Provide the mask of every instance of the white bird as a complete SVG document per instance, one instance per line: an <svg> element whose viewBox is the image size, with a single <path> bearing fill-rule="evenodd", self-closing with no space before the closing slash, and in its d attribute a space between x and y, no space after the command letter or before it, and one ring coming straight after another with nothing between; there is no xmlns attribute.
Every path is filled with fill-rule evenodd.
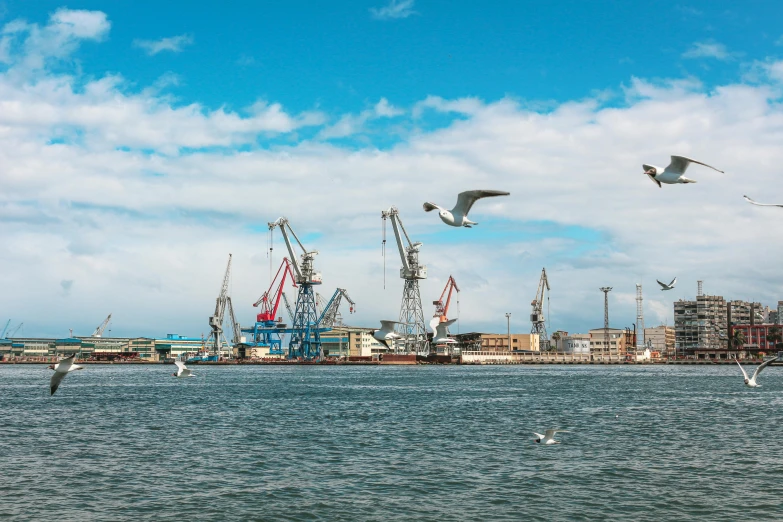
<svg viewBox="0 0 783 522"><path fill-rule="evenodd" d="M389 346L388 341L394 341L401 336L394 331L394 324L404 324L396 321L381 320L381 329L373 331L373 338L380 342L388 348Z"/></svg>
<svg viewBox="0 0 783 522"><path fill-rule="evenodd" d="M757 206L765 206L769 207L770 206L779 207L783 207L783 205L779 204L767 204L759 203L748 197L748 196L744 195L743 198L750 203Z"/></svg>
<svg viewBox="0 0 783 522"><path fill-rule="evenodd" d="M184 363L178 360L173 361L177 367L177 372L171 374L176 377L195 377L195 374L192 373L190 369L188 369Z"/></svg>
<svg viewBox="0 0 783 522"><path fill-rule="evenodd" d="M661 291L665 291L673 289L676 283L677 278L676 277L668 284L666 284L660 281L661 280L656 280L661 287Z"/></svg>
<svg viewBox="0 0 783 522"><path fill-rule="evenodd" d="M756 383L756 379L763 369L765 368L771 363L777 359L777 357L769 359L758 366L754 372L752 377L750 379L746 372L739 362L735 356L735 360L743 373L745 385L752 388L759 387L762 385Z"/></svg>
<svg viewBox="0 0 783 522"><path fill-rule="evenodd" d="M568 431L563 430L551 429L547 429L544 435L534 432L533 433L538 438L534 440L537 443L542 443L546 445L559 444L561 443L558 441L554 440L554 435L557 433L568 433Z"/></svg>
<svg viewBox="0 0 783 522"><path fill-rule="evenodd" d="M75 359L76 353L70 356L61 360L56 364L49 365L49 368L55 372L50 381L50 395L53 395L59 387L63 379L69 372L83 369L83 367L75 364L73 364Z"/></svg>
<svg viewBox="0 0 783 522"><path fill-rule="evenodd" d="M458 319L454 319L443 322L439 322L439 316L436 316L430 323L431 328L434 324L434 331L433 338L431 342L433 344L447 344L456 343L456 341L448 336L448 327ZM438 321L437 325L434 321Z"/></svg>
<svg viewBox="0 0 783 522"><path fill-rule="evenodd" d="M457 204L453 209L449 210L430 202L425 202L423 205L424 210L429 212L438 208L440 219L449 226L459 227L463 226L469 228L473 225L479 224L469 220L467 216L474 203L479 199L488 197L505 196L510 195L509 192L493 190L473 190L459 193Z"/></svg>
<svg viewBox="0 0 783 522"><path fill-rule="evenodd" d="M643 164L644 173L661 188L663 183L668 184L696 183L695 180L687 178L683 175L691 162L705 166L722 173L725 172L702 162L685 157L672 155L671 162L665 169L649 164Z"/></svg>

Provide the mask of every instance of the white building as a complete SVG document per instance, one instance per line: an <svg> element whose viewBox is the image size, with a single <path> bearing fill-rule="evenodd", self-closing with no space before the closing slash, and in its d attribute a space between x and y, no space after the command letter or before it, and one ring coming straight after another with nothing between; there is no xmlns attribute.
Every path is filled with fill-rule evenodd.
<svg viewBox="0 0 783 522"><path fill-rule="evenodd" d="M571 335L566 335L559 338L557 344L557 352L572 354L590 354L590 334L569 334Z"/></svg>

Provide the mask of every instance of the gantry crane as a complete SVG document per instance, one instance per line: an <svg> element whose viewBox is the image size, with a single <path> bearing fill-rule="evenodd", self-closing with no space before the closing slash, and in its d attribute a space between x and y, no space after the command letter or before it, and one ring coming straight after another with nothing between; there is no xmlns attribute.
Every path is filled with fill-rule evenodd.
<svg viewBox="0 0 783 522"><path fill-rule="evenodd" d="M95 330L92 334L91 337L98 338L102 337L103 333L111 320L112 314L110 313L107 317Z"/></svg>
<svg viewBox="0 0 783 522"><path fill-rule="evenodd" d="M269 230L271 235L276 227L280 229L290 256L291 263L294 269L295 280L299 288L293 321L288 358L293 359L300 358L310 360L321 357L321 348L320 333L317 327L318 315L315 300L315 296L312 286L322 284L321 274L314 269L313 264L314 258L318 251L307 251L291 227L287 218L281 217L276 221L268 223ZM289 237L289 231L302 251L300 258L298 260Z"/></svg>
<svg viewBox="0 0 783 522"><path fill-rule="evenodd" d="M532 325L531 334L539 334L540 350L548 350L550 343L546 330L545 317L543 311L543 304L545 296L548 301L548 293L550 289L545 269L543 267L535 299L531 303L532 309L530 317Z"/></svg>
<svg viewBox="0 0 783 522"><path fill-rule="evenodd" d="M219 295L216 300L216 306L214 314L209 317L209 325L211 329L210 336L214 350L214 355L219 356L225 341L225 337L223 331L223 325L226 308L230 305L230 299L227 295L230 277L232 254L229 255L227 266ZM233 319L233 308L232 306L229 314L232 318L232 328L236 329L235 321Z"/></svg>
<svg viewBox="0 0 783 522"><path fill-rule="evenodd" d="M400 219L398 209L393 206L382 212L384 256L385 255L386 231L385 223L388 218L391 222L402 263L400 271L400 276L405 282L399 317L399 323L396 327L402 345L406 353L413 353L425 355L429 354L429 349L419 288L419 280L427 278L427 266L419 264L418 256L422 243L411 241ZM407 247L403 242L403 235L407 243Z"/></svg>
<svg viewBox="0 0 783 522"><path fill-rule="evenodd" d="M435 305L435 315L432 317L436 317L439 319L439 323L445 322L448 320L447 316L451 298L452 297L452 293L455 289L459 293L459 289L454 278L450 276L438 301L433 301L433 305ZM448 290L448 295L444 304L443 300Z"/></svg>
<svg viewBox="0 0 783 522"><path fill-rule="evenodd" d="M323 312L317 321L319 328L333 328L336 324L342 325L342 319L339 311L339 307L341 303L341 299L344 298L350 303L349 313L354 313L356 304L348 295L345 289L337 288L332 297L325 307Z"/></svg>

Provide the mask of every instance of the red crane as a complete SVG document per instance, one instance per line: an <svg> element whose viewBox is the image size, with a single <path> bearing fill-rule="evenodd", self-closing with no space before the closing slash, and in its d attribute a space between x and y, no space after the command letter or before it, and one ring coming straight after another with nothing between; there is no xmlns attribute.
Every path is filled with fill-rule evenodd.
<svg viewBox="0 0 783 522"><path fill-rule="evenodd" d="M257 322L275 322L287 274L290 277L292 285L296 288L295 278L292 269L290 261L284 257L279 269L271 283L269 289L252 305L255 307L261 307L261 311L257 316ZM278 279L280 277L279 283L274 293L272 292ZM271 302L274 296L274 303Z"/></svg>
<svg viewBox="0 0 783 522"><path fill-rule="evenodd" d="M453 290L460 291L453 277L450 276L439 300L433 302L436 308L435 315L432 317L439 317L441 323L447 321L447 315ZM448 295L444 305L443 299L448 290Z"/></svg>

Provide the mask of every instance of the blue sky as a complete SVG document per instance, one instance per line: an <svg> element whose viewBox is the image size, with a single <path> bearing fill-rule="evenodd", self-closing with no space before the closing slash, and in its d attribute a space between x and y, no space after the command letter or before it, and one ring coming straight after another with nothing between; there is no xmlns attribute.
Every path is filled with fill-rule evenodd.
<svg viewBox="0 0 783 522"><path fill-rule="evenodd" d="M766 235L776 221L768 209L750 208L740 196L777 199L783 138L783 4L716 2L459 2L404 0L332 2L0 2L0 244L0 286L16 298L0 314L24 321L27 335L62 335L70 328L88 334L112 311L115 335L200 334L212 309L228 252L234 254L233 302L251 304L268 285L266 223L285 214L308 247L320 250L316 265L324 274L324 295L345 287L359 306L353 324L369 326L397 317L401 288L393 250L387 257L387 286L383 288L379 211L396 205L413 240L423 241L422 260L431 269L421 288L425 310L452 274L462 289L460 330L504 331L506 311L513 313L512 328L523 332L542 266L546 266L553 291L551 327L581 332L603 323L601 286L613 286L611 322L621 328L635 321L634 284L643 281L649 325L672 320L672 300L694 296L697 279L704 280L706 292L773 305L783 296L777 261L783 250ZM478 188L509 190L512 196L476 204L473 229L448 229L420 207L424 200L448 206L460 191ZM694 167L695 185L658 188L641 174L642 162L666 166L670 154L685 154L721 168L726 176ZM678 289L661 295L654 280L678 276ZM256 312L251 306L236 311L243 325ZM755 244L764 243L768 255L758 255ZM42 301L59 313L41 312Z"/></svg>
<svg viewBox="0 0 783 522"><path fill-rule="evenodd" d="M538 1L474 2L418 0L407 10L412 14L403 18L377 19L369 9L382 8L387 0L327 2L288 1L284 2L161 2L120 0L111 2L71 1L68 8L103 10L112 22L111 33L104 43L83 45L74 56L87 75L100 76L113 71L140 85L150 85L163 75L174 73L181 83L169 91L183 103L197 101L209 107L243 108L260 98L280 101L286 109L296 112L318 107L330 113L357 112L384 97L396 105L408 106L431 94L449 99L473 96L492 101L507 95L536 102L578 99L626 83L631 76L650 78L696 75L706 84L718 84L738 77L740 58L781 53L783 3L759 1L740 6L730 1L690 2ZM42 24L63 2L38 0L34 2L5 2L4 19L22 18ZM180 52L162 51L151 57L133 41L168 38L186 35L190 43L182 44ZM697 41L723 45L730 59L697 59L682 57Z"/></svg>

